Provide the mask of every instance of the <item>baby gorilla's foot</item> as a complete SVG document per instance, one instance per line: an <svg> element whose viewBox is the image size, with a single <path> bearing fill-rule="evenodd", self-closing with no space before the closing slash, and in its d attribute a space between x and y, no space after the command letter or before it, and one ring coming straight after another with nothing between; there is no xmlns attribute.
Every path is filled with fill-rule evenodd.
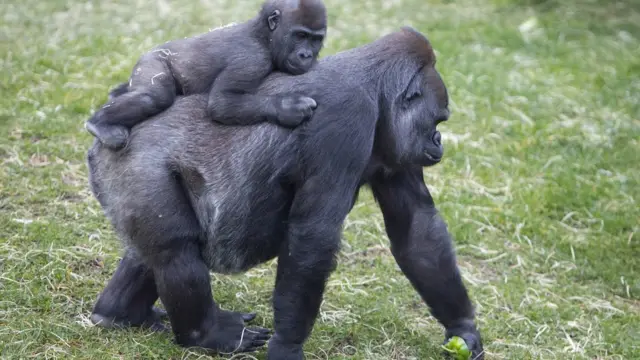
<svg viewBox="0 0 640 360"><path fill-rule="evenodd" d="M93 118L85 124L85 128L102 143L106 146L112 149L117 150L122 148L126 145L130 130L122 126L116 125L97 124L92 122Z"/></svg>

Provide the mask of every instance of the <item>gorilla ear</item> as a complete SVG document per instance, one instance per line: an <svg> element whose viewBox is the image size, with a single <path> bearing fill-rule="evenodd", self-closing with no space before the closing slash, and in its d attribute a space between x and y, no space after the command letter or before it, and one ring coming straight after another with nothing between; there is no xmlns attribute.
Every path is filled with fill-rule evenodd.
<svg viewBox="0 0 640 360"><path fill-rule="evenodd" d="M268 16L267 20L268 22L268 26L271 31L274 31L277 27L279 23L280 17L280 12L279 10L275 10Z"/></svg>

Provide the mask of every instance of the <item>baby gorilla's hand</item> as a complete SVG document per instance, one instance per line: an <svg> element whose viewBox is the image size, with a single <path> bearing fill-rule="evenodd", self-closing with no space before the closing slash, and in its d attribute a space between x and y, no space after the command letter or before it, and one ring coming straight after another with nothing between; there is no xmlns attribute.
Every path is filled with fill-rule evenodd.
<svg viewBox="0 0 640 360"><path fill-rule="evenodd" d="M287 95L280 98L276 105L277 113L277 123L282 126L289 127L296 127L313 115L314 109L318 106L314 99L308 97L297 95Z"/></svg>

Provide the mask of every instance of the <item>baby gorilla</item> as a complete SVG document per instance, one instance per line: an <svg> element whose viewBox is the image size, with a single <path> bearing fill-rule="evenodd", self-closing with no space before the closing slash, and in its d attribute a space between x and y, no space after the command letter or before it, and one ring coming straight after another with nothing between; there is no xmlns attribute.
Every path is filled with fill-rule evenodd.
<svg viewBox="0 0 640 360"><path fill-rule="evenodd" d="M258 15L249 21L224 27L190 38L170 41L143 55L135 66L128 84L122 84L112 91L109 101L86 122L86 129L107 146L116 150L125 146L132 126L172 106L175 96L209 92L208 111L212 120L229 125L248 125L267 121L289 127L295 127L311 116L317 103L309 97L293 93L270 96L256 95L254 91L268 74L276 70L295 75L304 74L315 64L326 33L326 10L322 0L267 0Z"/></svg>

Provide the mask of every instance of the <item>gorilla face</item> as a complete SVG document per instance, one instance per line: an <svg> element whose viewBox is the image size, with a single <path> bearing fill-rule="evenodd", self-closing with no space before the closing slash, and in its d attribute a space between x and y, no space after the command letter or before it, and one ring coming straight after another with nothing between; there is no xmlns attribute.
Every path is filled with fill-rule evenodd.
<svg viewBox="0 0 640 360"><path fill-rule="evenodd" d="M431 166L440 162L444 152L440 133L437 129L437 125L449 118L448 99L447 89L439 74L433 65L426 65L413 74L395 95L391 102L388 111L384 111L386 119L383 119L384 135L378 136L382 143L380 150L385 153L382 157L388 161L397 165L408 164L414 164L424 166Z"/></svg>
<svg viewBox="0 0 640 360"><path fill-rule="evenodd" d="M413 108L412 112L414 125L409 138L414 138L414 147L408 151L414 159L423 166L430 166L440 162L443 156L443 146L441 142L441 134L436 128L439 123L448 120L450 113L448 107L448 96L446 87L435 67L425 67L423 71L418 77L417 85L411 84L406 95L407 104L409 108Z"/></svg>
<svg viewBox="0 0 640 360"><path fill-rule="evenodd" d="M327 28L326 23L326 10L322 1L294 1L289 3L280 10L275 10L267 19L269 28L272 32L270 45L273 59L277 69L294 75L298 75L308 72L317 62L318 55L323 46Z"/></svg>

